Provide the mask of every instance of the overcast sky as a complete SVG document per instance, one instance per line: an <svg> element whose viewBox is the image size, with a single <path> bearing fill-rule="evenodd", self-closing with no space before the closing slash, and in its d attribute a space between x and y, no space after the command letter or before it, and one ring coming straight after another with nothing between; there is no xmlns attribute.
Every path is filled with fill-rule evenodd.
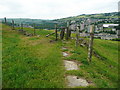
<svg viewBox="0 0 120 90"><path fill-rule="evenodd" d="M87 14L102 13L113 12L117 12L118 10L118 1L120 0L0 0L0 18L6 17L11 18L27 18L44 19L55 19L67 17L72 16L74 16L82 14Z"/></svg>

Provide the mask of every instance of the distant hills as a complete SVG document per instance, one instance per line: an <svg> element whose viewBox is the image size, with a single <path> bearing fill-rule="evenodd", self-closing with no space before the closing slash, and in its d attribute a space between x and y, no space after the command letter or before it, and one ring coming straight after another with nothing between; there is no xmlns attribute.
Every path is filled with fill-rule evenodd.
<svg viewBox="0 0 120 90"><path fill-rule="evenodd" d="M55 22L56 23L58 23L60 27L62 25L63 26L67 25L65 24L67 21L74 20L74 21L79 20L86 18L97 19L103 19L114 18L118 18L118 12L110 12L112 13L107 13L93 14L84 14L76 16L63 18L59 19L49 20L37 19L23 18L9 18L5 17L7 18L7 22L11 23L12 20L14 20L16 25L20 25L22 23L26 25L34 26L32 25L35 23L37 28L39 28L44 29L42 28L50 29L54 29ZM4 18L1 18L0 21L1 19L4 23Z"/></svg>

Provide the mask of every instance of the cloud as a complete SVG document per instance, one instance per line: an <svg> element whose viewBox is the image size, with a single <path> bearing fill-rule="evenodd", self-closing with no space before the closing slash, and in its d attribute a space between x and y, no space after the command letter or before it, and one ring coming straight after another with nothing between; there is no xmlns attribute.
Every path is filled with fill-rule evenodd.
<svg viewBox="0 0 120 90"><path fill-rule="evenodd" d="M117 11L118 6L117 5L117 4L119 0L3 0L1 1L0 2L0 9L1 7L0 13L0 17L5 17L26 18L31 18L48 19L54 19L66 17L78 15L83 14L97 13L112 12Z"/></svg>

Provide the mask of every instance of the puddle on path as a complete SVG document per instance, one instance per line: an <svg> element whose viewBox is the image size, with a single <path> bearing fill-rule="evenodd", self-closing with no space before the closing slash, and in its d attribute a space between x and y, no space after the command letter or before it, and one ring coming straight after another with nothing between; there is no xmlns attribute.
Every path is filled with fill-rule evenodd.
<svg viewBox="0 0 120 90"><path fill-rule="evenodd" d="M66 70L78 70L79 69L77 63L73 61L64 60L64 63Z"/></svg>
<svg viewBox="0 0 120 90"><path fill-rule="evenodd" d="M66 78L68 81L68 86L71 87L84 86L85 87L89 85L89 84L85 79L79 78L76 76L67 76Z"/></svg>

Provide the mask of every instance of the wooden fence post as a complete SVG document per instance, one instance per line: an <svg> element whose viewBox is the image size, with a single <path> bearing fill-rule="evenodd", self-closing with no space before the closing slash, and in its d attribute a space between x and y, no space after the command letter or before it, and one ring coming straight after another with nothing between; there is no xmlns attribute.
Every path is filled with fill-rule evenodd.
<svg viewBox="0 0 120 90"><path fill-rule="evenodd" d="M34 37L36 35L35 28L35 23L33 24L34 30Z"/></svg>
<svg viewBox="0 0 120 90"><path fill-rule="evenodd" d="M12 20L12 30L16 29L14 27L14 20Z"/></svg>
<svg viewBox="0 0 120 90"><path fill-rule="evenodd" d="M63 40L65 31L65 30L64 26L63 28L60 29L62 29L60 35L60 39Z"/></svg>
<svg viewBox="0 0 120 90"><path fill-rule="evenodd" d="M94 25L90 25L90 37L88 50L88 62L91 62L92 60L92 56L93 44L94 32Z"/></svg>
<svg viewBox="0 0 120 90"><path fill-rule="evenodd" d="M69 23L68 29L68 33L69 31L68 37L71 38L71 27L70 29L71 22L70 24L71 20Z"/></svg>
<svg viewBox="0 0 120 90"><path fill-rule="evenodd" d="M56 42L58 40L57 35L57 24L55 24L55 30L56 40L55 38Z"/></svg>
<svg viewBox="0 0 120 90"><path fill-rule="evenodd" d="M4 18L5 24L7 24L7 20L6 17Z"/></svg>
<svg viewBox="0 0 120 90"><path fill-rule="evenodd" d="M71 30L69 28L69 34L68 35L70 39L71 37Z"/></svg>
<svg viewBox="0 0 120 90"><path fill-rule="evenodd" d="M79 34L80 26L76 26L76 42L75 46L77 47L79 43Z"/></svg>
<svg viewBox="0 0 120 90"><path fill-rule="evenodd" d="M23 24L21 22L21 30L23 30Z"/></svg>
<svg viewBox="0 0 120 90"><path fill-rule="evenodd" d="M70 39L69 38L69 22L67 22L67 26L66 35L66 40Z"/></svg>

